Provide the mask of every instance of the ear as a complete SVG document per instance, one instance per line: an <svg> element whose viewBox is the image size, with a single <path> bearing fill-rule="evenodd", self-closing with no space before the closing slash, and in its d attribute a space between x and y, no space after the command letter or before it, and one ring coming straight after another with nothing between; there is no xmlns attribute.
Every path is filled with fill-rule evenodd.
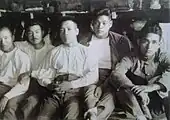
<svg viewBox="0 0 170 120"><path fill-rule="evenodd" d="M16 40L15 39L15 35L12 35L12 41Z"/></svg>
<svg viewBox="0 0 170 120"><path fill-rule="evenodd" d="M77 27L76 29L76 35L80 34L79 33L79 29Z"/></svg>
<svg viewBox="0 0 170 120"><path fill-rule="evenodd" d="M113 20L110 20L109 23L109 28L111 28L113 24Z"/></svg>
<svg viewBox="0 0 170 120"><path fill-rule="evenodd" d="M90 24L90 27L92 31L94 31L93 22L94 24L93 20Z"/></svg>
<svg viewBox="0 0 170 120"><path fill-rule="evenodd" d="M140 38L138 38L137 40L137 44L139 47L140 43Z"/></svg>
<svg viewBox="0 0 170 120"><path fill-rule="evenodd" d="M42 37L45 37L45 33L43 29L42 32Z"/></svg>

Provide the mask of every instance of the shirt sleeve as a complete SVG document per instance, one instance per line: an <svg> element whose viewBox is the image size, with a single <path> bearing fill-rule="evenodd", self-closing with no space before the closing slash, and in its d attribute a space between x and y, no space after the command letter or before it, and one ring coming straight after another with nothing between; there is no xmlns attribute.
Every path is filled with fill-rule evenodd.
<svg viewBox="0 0 170 120"><path fill-rule="evenodd" d="M166 54L165 53L163 57L161 56L162 59L160 65L161 63L161 67L163 71L161 71L162 73L162 75L158 82L164 86L165 88L165 90L159 90L158 93L160 96L161 97L163 98L168 96L168 93L170 89L170 79L169 81L170 77L170 55Z"/></svg>
<svg viewBox="0 0 170 120"><path fill-rule="evenodd" d="M111 85L112 85L117 89L119 89L121 87L132 87L133 85L133 84L129 78L128 80L128 76L127 78L126 74L131 67L133 66L133 62L130 57L124 57L116 66L115 70L112 72L110 81Z"/></svg>
<svg viewBox="0 0 170 120"><path fill-rule="evenodd" d="M9 99L10 99L19 95L23 94L28 90L30 81L30 74L31 64L30 60L28 56L21 56L25 59L23 61L21 58L20 63L20 70L18 80L15 86L8 92L3 96L5 96Z"/></svg>
<svg viewBox="0 0 170 120"><path fill-rule="evenodd" d="M42 86L46 87L49 83L50 84L55 77L56 71L53 66L53 55L52 51L51 51L44 60L42 64L40 66L38 70L33 72L32 75L33 76L38 79L38 83Z"/></svg>
<svg viewBox="0 0 170 120"><path fill-rule="evenodd" d="M72 87L74 88L78 88L90 85L97 82L98 80L99 75L98 74L98 63L97 59L96 59L92 56L89 54L88 54L85 61L84 68L85 68L84 71L83 76L73 81L71 81Z"/></svg>

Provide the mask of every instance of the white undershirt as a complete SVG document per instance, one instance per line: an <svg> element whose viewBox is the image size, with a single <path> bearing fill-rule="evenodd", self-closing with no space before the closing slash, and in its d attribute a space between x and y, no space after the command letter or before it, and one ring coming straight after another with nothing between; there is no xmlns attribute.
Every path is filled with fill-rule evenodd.
<svg viewBox="0 0 170 120"><path fill-rule="evenodd" d="M96 38L98 37L92 36L92 39L90 43L89 50L90 54L93 54L93 56L98 58L99 66L99 68L102 68L111 69L111 55L109 42L109 38L101 39Z"/></svg>

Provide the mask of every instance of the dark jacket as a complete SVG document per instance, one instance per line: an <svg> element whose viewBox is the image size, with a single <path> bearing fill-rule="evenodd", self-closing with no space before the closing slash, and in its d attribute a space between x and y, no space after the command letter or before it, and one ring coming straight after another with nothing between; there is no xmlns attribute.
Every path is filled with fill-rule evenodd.
<svg viewBox="0 0 170 120"><path fill-rule="evenodd" d="M109 43L110 45L111 57L112 69L114 69L116 64L125 56L127 56L132 53L133 49L133 48L129 39L125 37L124 36L114 32L110 31L109 32L109 41L110 39ZM78 41L82 44L86 46L89 46L90 44L90 42L92 37L92 33L90 33L86 36L82 36L84 37L80 38L81 41Z"/></svg>

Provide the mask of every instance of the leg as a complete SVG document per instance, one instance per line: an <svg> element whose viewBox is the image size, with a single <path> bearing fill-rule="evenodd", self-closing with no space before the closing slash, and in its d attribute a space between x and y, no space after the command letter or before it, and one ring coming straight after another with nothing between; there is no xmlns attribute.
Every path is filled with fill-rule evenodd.
<svg viewBox="0 0 170 120"><path fill-rule="evenodd" d="M79 102L78 97L72 97L68 99L64 104L65 104L64 107L64 120L80 120L78 119L79 115L79 108L80 110L79 106Z"/></svg>
<svg viewBox="0 0 170 120"><path fill-rule="evenodd" d="M21 116L22 115L18 113L20 113L18 108L20 107L18 107L22 100L24 100L24 99L26 95L27 94L24 94L13 98L9 100L6 107L4 111L3 120L16 120L18 119L16 118Z"/></svg>
<svg viewBox="0 0 170 120"><path fill-rule="evenodd" d="M99 100L101 96L102 92L101 88L96 86L97 85L90 85L84 88L85 90L85 94L84 92L85 96L84 94L85 98L85 103L87 107L87 109L91 109L91 108L95 107L96 104Z"/></svg>
<svg viewBox="0 0 170 120"><path fill-rule="evenodd" d="M139 120L146 120L146 118L143 113L137 100L135 96L130 90L126 89L120 89L116 94L120 103L124 108L124 109L134 116L136 118Z"/></svg>
<svg viewBox="0 0 170 120"><path fill-rule="evenodd" d="M114 105L115 102L114 97L115 95L108 91L109 92L106 92L104 93L99 101L96 106L97 106L97 120L107 120L111 114L115 107L115 103Z"/></svg>
<svg viewBox="0 0 170 120"><path fill-rule="evenodd" d="M55 118L56 115L57 119L60 115L60 113L58 113L62 110L60 110L60 106L59 101L56 100L52 98L48 97L44 102L44 103L41 107L40 112L38 116L37 120L51 120Z"/></svg>
<svg viewBox="0 0 170 120"><path fill-rule="evenodd" d="M31 96L30 96L25 100L23 105L21 109L23 115L23 119L27 119L32 112L36 107L38 104L40 100L38 99L40 99L38 95L33 95Z"/></svg>

